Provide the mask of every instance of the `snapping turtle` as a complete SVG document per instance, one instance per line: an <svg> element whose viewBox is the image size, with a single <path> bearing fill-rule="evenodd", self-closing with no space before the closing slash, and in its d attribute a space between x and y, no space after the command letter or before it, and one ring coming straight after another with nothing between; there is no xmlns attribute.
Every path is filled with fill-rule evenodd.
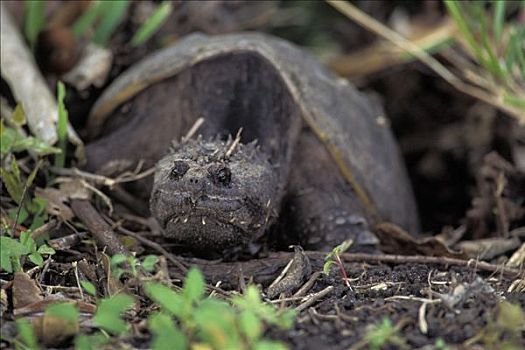
<svg viewBox="0 0 525 350"><path fill-rule="evenodd" d="M345 80L338 78L307 53L285 41L262 34L246 33L215 36L193 34L135 64L112 83L95 104L88 119L88 127L95 139L86 149L87 169L98 171L117 161L133 164L143 160L146 166L157 165L150 201L150 209L161 225L166 236L195 251L218 251L245 246L270 230L278 237L282 235L312 249L330 249L344 239L353 238L357 247L378 243L367 227L381 220L391 221L414 233L418 228L417 214L411 188L396 145L381 108L359 92ZM183 137L201 116L204 120L196 138Z"/></svg>

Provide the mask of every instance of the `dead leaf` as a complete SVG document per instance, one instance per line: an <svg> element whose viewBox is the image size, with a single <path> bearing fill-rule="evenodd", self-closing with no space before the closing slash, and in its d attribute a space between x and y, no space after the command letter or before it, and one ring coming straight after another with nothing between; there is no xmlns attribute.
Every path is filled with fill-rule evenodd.
<svg viewBox="0 0 525 350"><path fill-rule="evenodd" d="M513 267L517 268L525 265L525 243L523 243L519 249L514 252L509 260L506 265L509 267Z"/></svg>
<svg viewBox="0 0 525 350"><path fill-rule="evenodd" d="M35 281L29 277L29 275L23 272L16 272L14 275L12 288L13 294L13 307L15 310L26 306L43 300L42 291Z"/></svg>
<svg viewBox="0 0 525 350"><path fill-rule="evenodd" d="M453 251L446 246L443 242L433 237L418 239L415 238L396 225L391 223L384 222L377 225L374 232L380 241L380 249L386 253L402 255L414 255L437 256L460 258L464 258L466 256L462 253Z"/></svg>
<svg viewBox="0 0 525 350"><path fill-rule="evenodd" d="M467 255L472 258L477 258L485 260L489 260L499 256L511 250L518 248L520 245L520 240L516 238L512 238L508 239L504 238L489 238L485 239L473 240L468 241L466 240L458 243L457 247Z"/></svg>
<svg viewBox="0 0 525 350"><path fill-rule="evenodd" d="M71 220L74 216L73 211L65 203L67 199L60 190L53 188L39 188L37 187L35 191L36 196L40 197L46 200L46 210L48 214L59 217L63 221L67 221Z"/></svg>

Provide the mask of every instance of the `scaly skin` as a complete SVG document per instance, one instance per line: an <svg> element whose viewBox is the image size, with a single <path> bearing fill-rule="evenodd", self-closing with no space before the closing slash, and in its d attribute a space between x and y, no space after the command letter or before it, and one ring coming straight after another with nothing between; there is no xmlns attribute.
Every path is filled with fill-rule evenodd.
<svg viewBox="0 0 525 350"><path fill-rule="evenodd" d="M276 216L274 205L277 195L278 179L265 154L252 143L247 145L239 144L233 147L233 151L228 154L233 141L223 141L218 138L207 140L199 138L195 140L188 140L176 145L173 150L158 162L150 203L152 213L163 227L165 235L181 245L192 247L198 250L211 250L215 251L244 245L263 235Z"/></svg>

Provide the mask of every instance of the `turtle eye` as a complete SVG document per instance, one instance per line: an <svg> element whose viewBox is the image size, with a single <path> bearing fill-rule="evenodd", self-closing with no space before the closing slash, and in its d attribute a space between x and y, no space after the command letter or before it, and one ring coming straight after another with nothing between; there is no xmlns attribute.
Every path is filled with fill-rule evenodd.
<svg viewBox="0 0 525 350"><path fill-rule="evenodd" d="M175 161L172 168L170 172L170 178L174 180L178 180L185 175L189 168L189 166L186 162L180 161Z"/></svg>
<svg viewBox="0 0 525 350"><path fill-rule="evenodd" d="M231 181L231 172L229 168L227 167L221 167L223 168L219 168L215 175L216 182L217 182L223 185L229 185Z"/></svg>

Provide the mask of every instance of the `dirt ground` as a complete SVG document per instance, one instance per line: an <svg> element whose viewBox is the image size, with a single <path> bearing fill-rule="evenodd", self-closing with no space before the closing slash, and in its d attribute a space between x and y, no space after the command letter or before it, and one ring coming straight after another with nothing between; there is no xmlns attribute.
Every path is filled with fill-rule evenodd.
<svg viewBox="0 0 525 350"><path fill-rule="evenodd" d="M412 62L389 67L350 80L383 104L404 158L418 204L422 233L419 238L410 238L403 232L387 228L380 235L382 255L373 254L345 253L341 255L348 278L348 286L336 267L327 275L321 273L324 253L308 252L312 266L312 285L301 297L270 301L281 308L299 308L295 326L287 331L272 328L266 334L269 338L281 340L294 349L348 349L373 348L373 339L384 337L390 340L380 349L525 349L525 328L514 323L512 307L518 306L525 311L524 267L510 268L503 265L525 240L525 170L519 162L525 151L525 133L516 120L488 105L455 90L421 63ZM122 43L128 40L133 21L128 19L112 39L115 61L107 84L130 65L156 48L155 40L179 37L198 30L211 34L253 29L280 35L312 51L329 63L330 57L358 50L375 41L374 35L351 22L326 4L308 3L301 22L294 26L269 25L267 18L247 26L243 21L245 15L234 5L224 5L222 16L208 22L201 19L219 12L200 12L198 17L192 7L181 7L174 20L165 25L149 43L133 50ZM45 268L34 272L33 278L43 285L74 297L76 285L74 262L79 264L80 273L88 279L99 282L100 292L112 288L100 266L100 252L84 230L66 243L64 237L73 233L66 225L49 232L51 241L64 245ZM250 280L268 287L292 257L293 253L269 251L249 259L205 262L189 255L175 257L185 266L200 265L210 286L221 280L220 291L242 290ZM158 244L169 251L169 243L159 237L149 217L132 213L116 201L114 213L110 214L100 203L95 203L100 213L139 255L159 254ZM386 23L396 18L394 12L431 23L443 16L444 8L426 0L417 4L385 1L356 1L360 8ZM69 94L66 101L72 123L81 136L89 134L84 124L87 112L102 91L104 87L92 88L82 94ZM12 302L2 306L2 333L12 333ZM149 336L137 330L127 343L135 347L148 347ZM166 273L176 279L182 276L179 267L168 258L163 261ZM263 3L242 5L247 14L262 13L268 5ZM3 289L11 299L14 292L8 288L13 275L0 271ZM296 3L279 4L285 23ZM0 93L12 103L13 98L3 79ZM48 70L45 78L53 87L58 75ZM138 329L141 319L139 314L128 318ZM505 189L496 195L495 188L505 178ZM5 201L1 215L11 205ZM136 11L141 5L134 4L130 11ZM0 348L7 348L7 342L1 342Z"/></svg>

